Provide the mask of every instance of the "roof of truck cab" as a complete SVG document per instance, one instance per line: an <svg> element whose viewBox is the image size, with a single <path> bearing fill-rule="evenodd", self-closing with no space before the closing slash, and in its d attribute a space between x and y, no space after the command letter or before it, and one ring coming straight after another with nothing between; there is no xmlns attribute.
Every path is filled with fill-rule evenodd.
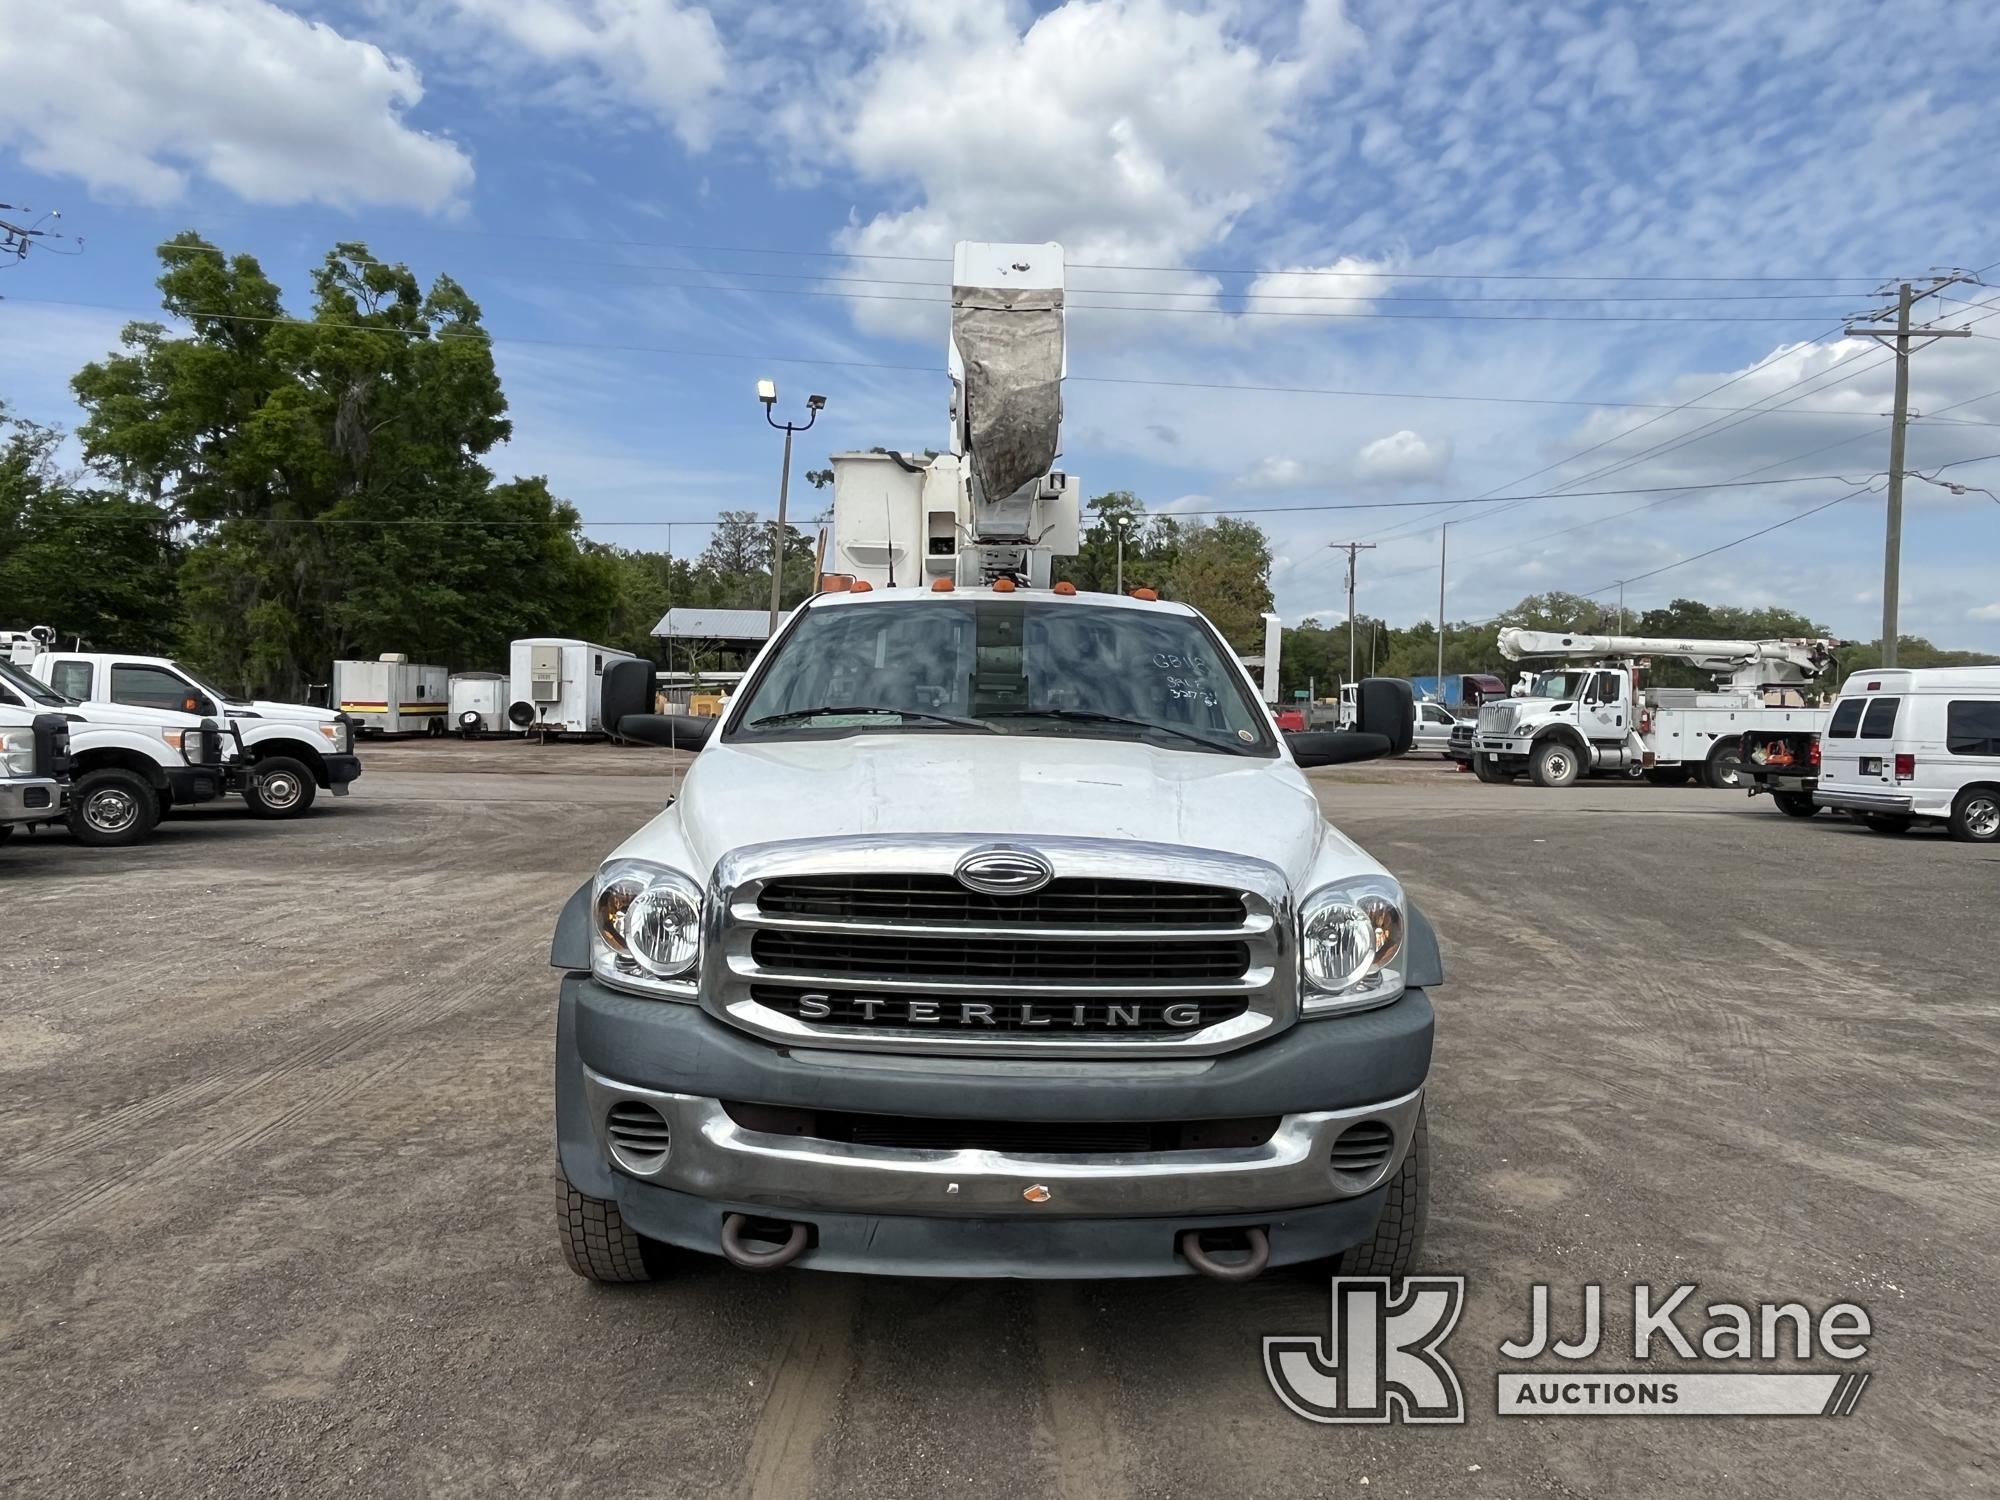
<svg viewBox="0 0 2000 1500"><path fill-rule="evenodd" d="M927 587L912 586L892 589L877 586L861 592L849 591L819 593L806 602L811 608L864 606L888 600L903 602L922 599L943 606L955 603L1000 601L1048 603L1068 607L1106 607L1190 615L1198 613L1190 606L1176 601L1139 599L1126 595L1079 590L1072 594L1059 594L1047 589L1018 588L1010 592L1000 592L987 587L958 587L945 591L935 591Z"/></svg>

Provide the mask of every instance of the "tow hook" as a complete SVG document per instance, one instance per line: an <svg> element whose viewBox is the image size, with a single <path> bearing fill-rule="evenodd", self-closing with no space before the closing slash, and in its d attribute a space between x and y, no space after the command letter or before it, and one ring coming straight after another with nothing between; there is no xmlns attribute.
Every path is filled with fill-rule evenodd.
<svg viewBox="0 0 2000 1500"><path fill-rule="evenodd" d="M1247 1282L1263 1272L1269 1263L1269 1238L1264 1228L1252 1226L1239 1230L1204 1231L1191 1229L1182 1232L1177 1241L1179 1253L1200 1273L1216 1280L1229 1283ZM1204 1233L1226 1239L1228 1248L1242 1250L1242 1259L1219 1260L1200 1244Z"/></svg>
<svg viewBox="0 0 2000 1500"><path fill-rule="evenodd" d="M808 1231L805 1225L797 1222L766 1219L752 1219L742 1214L731 1212L724 1217L720 1241L721 1254L731 1263L746 1270L774 1270L789 1264L800 1256L807 1247ZM753 1225L772 1225L788 1230L785 1240L766 1249L755 1249L746 1234Z"/></svg>

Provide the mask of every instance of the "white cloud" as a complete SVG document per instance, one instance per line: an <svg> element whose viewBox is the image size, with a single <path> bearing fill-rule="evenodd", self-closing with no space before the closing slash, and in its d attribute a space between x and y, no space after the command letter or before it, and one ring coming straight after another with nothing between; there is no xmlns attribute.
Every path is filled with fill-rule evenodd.
<svg viewBox="0 0 2000 1500"><path fill-rule="evenodd" d="M153 203L173 202L199 176L259 203L387 204L437 211L457 203L471 185L473 163L456 144L410 127L403 118L423 97L420 76L412 64L261 0L67 0L39 7L31 25L16 10L0 60L0 143L14 145L32 170L80 178L95 192Z"/></svg>
<svg viewBox="0 0 2000 1500"><path fill-rule="evenodd" d="M1407 484L1441 479L1449 468L1452 450L1449 440L1428 441L1413 430L1404 429L1366 444L1356 457L1357 478L1378 483Z"/></svg>
<svg viewBox="0 0 2000 1500"><path fill-rule="evenodd" d="M1984 621L2000 621L2000 601L1970 608L1967 612L1968 618Z"/></svg>
<svg viewBox="0 0 2000 1500"><path fill-rule="evenodd" d="M504 44L492 54L503 73L519 69L541 78L555 100L581 110L637 106L671 128L690 146L701 147L711 138L715 98L729 80L730 62L709 11L674 0L452 0L459 14L489 29Z"/></svg>
<svg viewBox="0 0 2000 1500"><path fill-rule="evenodd" d="M1176 267L1225 236L1240 217L1275 194L1290 165L1290 135L1302 104L1330 82L1330 68L1358 43L1335 2L1308 5L1290 35L1268 41L1250 34L1266 15L1240 4L1185 11L1161 0L1073 0L1020 28L1008 8L992 3L922 4L885 0L866 12L873 31L851 74L828 82L822 105L788 115L801 158L899 196L904 205L856 219L835 241L856 255L948 256L956 239L1061 240L1070 261ZM1150 294L1130 300L1200 307L1217 286L1211 278L1172 274L1117 279L1117 287ZM880 330L929 338L942 326L942 313L884 302L858 302L857 320ZM1106 283L1107 274L1078 271L1075 283Z"/></svg>
<svg viewBox="0 0 2000 1500"><path fill-rule="evenodd" d="M1321 265L1289 267L1259 275L1248 284L1246 308L1260 312L1329 313L1362 311L1391 285L1385 264L1353 256L1343 256Z"/></svg>

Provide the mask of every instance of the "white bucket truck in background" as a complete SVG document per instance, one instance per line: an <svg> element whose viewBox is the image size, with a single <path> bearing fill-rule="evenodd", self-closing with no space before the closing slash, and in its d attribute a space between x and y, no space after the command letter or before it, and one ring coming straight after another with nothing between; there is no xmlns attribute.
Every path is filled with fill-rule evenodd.
<svg viewBox="0 0 2000 1500"><path fill-rule="evenodd" d="M5 636L13 661L58 694L96 710L101 705L143 710L154 716L178 714L196 725L204 718L216 720L228 740L223 791L239 792L257 816L278 819L299 816L309 809L319 788L341 797L360 773L351 721L330 710L301 704L232 698L171 658L131 653L62 650L54 646L52 633L43 627L29 633Z"/></svg>
<svg viewBox="0 0 2000 1500"><path fill-rule="evenodd" d="M1552 658L1566 663L1535 674L1525 693L1482 705L1474 738L1473 768L1482 781L1510 781L1525 771L1539 787L1566 786L1591 773L1643 774L1663 785L1698 778L1711 787L1738 786L1742 735L1749 730L1819 729L1827 711L1807 704L1807 685L1838 667L1832 652L1843 643L1829 639L1720 640L1603 636L1507 628L1499 633L1500 652L1510 660ZM1645 687L1640 676L1654 660L1687 661L1719 679L1712 690Z"/></svg>

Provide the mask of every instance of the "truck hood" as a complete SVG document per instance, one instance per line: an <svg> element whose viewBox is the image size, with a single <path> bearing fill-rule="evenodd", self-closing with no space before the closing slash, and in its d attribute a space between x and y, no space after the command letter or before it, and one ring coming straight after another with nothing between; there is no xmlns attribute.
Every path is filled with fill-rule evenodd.
<svg viewBox="0 0 2000 1500"><path fill-rule="evenodd" d="M59 708L37 710L41 712L55 712L88 723L110 726L179 730L199 727L203 717L165 708L123 705L92 701Z"/></svg>
<svg viewBox="0 0 2000 1500"><path fill-rule="evenodd" d="M760 843L832 835L961 834L1023 839L1054 835L1127 839L1252 856L1279 867L1296 889L1317 862L1339 866L1335 874L1375 872L1381 867L1327 824L1303 775L1290 761L1168 750L1141 743L1077 737L863 732L846 738L756 745L712 744L694 759L677 802L620 848L619 855L671 863L702 879L730 849Z"/></svg>
<svg viewBox="0 0 2000 1500"><path fill-rule="evenodd" d="M224 705L232 718L250 716L282 722L317 724L334 722L338 716L334 711L309 705L263 700L256 700L248 703L234 702Z"/></svg>

